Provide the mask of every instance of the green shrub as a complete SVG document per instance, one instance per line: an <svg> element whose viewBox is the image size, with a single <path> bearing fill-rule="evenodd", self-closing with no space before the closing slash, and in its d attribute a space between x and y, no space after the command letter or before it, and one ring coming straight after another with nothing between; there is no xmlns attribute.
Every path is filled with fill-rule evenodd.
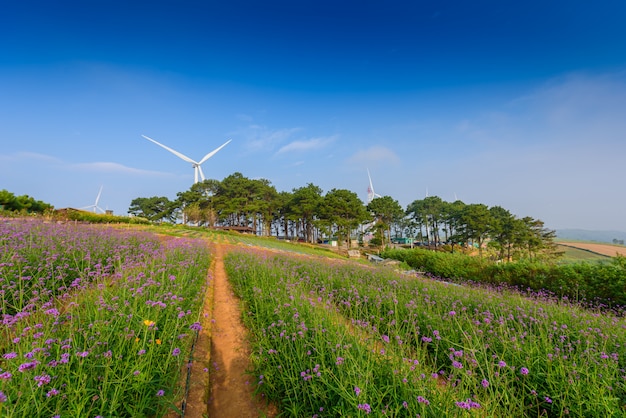
<svg viewBox="0 0 626 418"><path fill-rule="evenodd" d="M406 263L413 268L422 271L454 281L472 281L495 285L504 284L524 290L529 289L533 291L547 291L561 298L565 298L578 302L607 305L612 307L626 305L626 264L623 257L616 257L611 264L588 263L584 262L560 265L548 263L525 261L505 263L495 263L478 257L419 249L406 250L400 249L392 249L382 252L381 257L396 259Z"/></svg>

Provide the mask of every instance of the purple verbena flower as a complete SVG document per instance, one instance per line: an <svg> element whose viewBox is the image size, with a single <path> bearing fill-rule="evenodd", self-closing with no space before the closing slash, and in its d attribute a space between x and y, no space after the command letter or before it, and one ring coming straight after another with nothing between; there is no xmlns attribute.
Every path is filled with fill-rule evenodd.
<svg viewBox="0 0 626 418"><path fill-rule="evenodd" d="M21 364L18 368L19 371L22 372L33 369L39 364L37 361L32 361L34 362L29 362Z"/></svg>
<svg viewBox="0 0 626 418"><path fill-rule="evenodd" d="M367 414L370 414L371 412L371 408L369 404L365 403L366 404L359 404L357 407L358 409L363 411Z"/></svg>
<svg viewBox="0 0 626 418"><path fill-rule="evenodd" d="M52 389L46 393L47 398L48 397L51 397L56 395L60 392L55 388Z"/></svg>
<svg viewBox="0 0 626 418"><path fill-rule="evenodd" d="M51 382L51 378L49 375L45 374L43 375L39 375L34 377L34 379L37 383L37 386L40 387Z"/></svg>

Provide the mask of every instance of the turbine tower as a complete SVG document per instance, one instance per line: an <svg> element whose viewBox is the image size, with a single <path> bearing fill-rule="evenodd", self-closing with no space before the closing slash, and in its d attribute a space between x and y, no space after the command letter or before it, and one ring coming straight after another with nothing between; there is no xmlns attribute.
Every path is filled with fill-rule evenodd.
<svg viewBox="0 0 626 418"><path fill-rule="evenodd" d="M368 204L374 199L378 197L382 197L382 196L376 193L375 193L370 174L369 169L367 169L368 176L369 180L369 184L367 192L368 192L367 202Z"/></svg>
<svg viewBox="0 0 626 418"><path fill-rule="evenodd" d="M170 148L144 135L141 136L167 150L180 158L185 161L192 164L192 166L194 169L194 184L198 182L199 176L203 182L205 177L201 168L201 165L228 144L232 141L230 139L225 143L216 149L207 154L199 161L195 161L181 153Z"/></svg>
<svg viewBox="0 0 626 418"><path fill-rule="evenodd" d="M98 203L102 192L103 186L101 186L97 196L94 204L92 205L87 206L80 208L83 209L92 209L93 207L93 212L96 213L97 213L98 210L102 212L103 213L105 213L105 210L104 210L98 206Z"/></svg>

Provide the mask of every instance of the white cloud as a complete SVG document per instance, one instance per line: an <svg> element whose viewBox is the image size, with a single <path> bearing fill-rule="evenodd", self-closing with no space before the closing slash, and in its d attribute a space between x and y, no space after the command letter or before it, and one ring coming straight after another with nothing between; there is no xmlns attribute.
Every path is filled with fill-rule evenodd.
<svg viewBox="0 0 626 418"><path fill-rule="evenodd" d="M280 148L277 152L277 154L282 154L290 152L301 152L314 150L323 148L336 140L338 136L334 135L329 137L321 137L313 138L305 140L299 140L293 141L286 145Z"/></svg>
<svg viewBox="0 0 626 418"><path fill-rule="evenodd" d="M138 169L126 166L118 163L110 162L93 162L89 163L79 163L70 165L70 168L82 171L88 171L105 173L118 174L150 175L165 175L165 173L155 171Z"/></svg>
<svg viewBox="0 0 626 418"><path fill-rule="evenodd" d="M360 150L348 158L348 162L358 164L370 163L372 164L384 162L391 163L396 163L400 161L400 158L391 150L385 147L381 146L372 146L372 147L365 149Z"/></svg>
<svg viewBox="0 0 626 418"><path fill-rule="evenodd" d="M57 163L61 163L62 161L56 157L48 155L36 153L28 152L19 152L14 154L6 155L0 155L0 161L3 161L7 163L16 162L35 161Z"/></svg>
<svg viewBox="0 0 626 418"><path fill-rule="evenodd" d="M273 150L282 143L286 141L296 133L302 129L300 128L271 129L265 126L254 124L252 124L233 132L233 135L242 136L246 141L249 150L254 152L259 151L264 151Z"/></svg>

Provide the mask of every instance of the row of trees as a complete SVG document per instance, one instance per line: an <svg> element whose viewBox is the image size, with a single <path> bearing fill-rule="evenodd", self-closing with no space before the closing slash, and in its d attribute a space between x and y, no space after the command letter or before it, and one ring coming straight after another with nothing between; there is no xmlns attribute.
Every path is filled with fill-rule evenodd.
<svg viewBox="0 0 626 418"><path fill-rule="evenodd" d="M502 207L496 206L490 208L483 204L466 204L461 201L447 202L436 196L414 201L405 209L391 196L376 197L366 206L353 191L342 189L333 189L324 194L321 188L311 183L288 192L278 192L269 180L261 179L249 179L237 172L220 181L211 179L195 184L187 191L178 193L175 202L165 197L135 198L131 203L128 213L155 221L173 221L180 220L202 226L215 226L248 227L260 235L275 235L312 242L332 236L349 245L352 239L370 234L384 246L395 237L410 237L431 246L449 245L454 252L455 246L476 246L481 253L484 247L492 247L499 259L534 258L541 256L555 256L554 232L545 228L543 222L529 217L518 218Z"/></svg>
<svg viewBox="0 0 626 418"><path fill-rule="evenodd" d="M12 212L41 213L52 210L53 206L47 203L35 199L27 195L17 196L10 192L4 189L0 190L0 210Z"/></svg>

